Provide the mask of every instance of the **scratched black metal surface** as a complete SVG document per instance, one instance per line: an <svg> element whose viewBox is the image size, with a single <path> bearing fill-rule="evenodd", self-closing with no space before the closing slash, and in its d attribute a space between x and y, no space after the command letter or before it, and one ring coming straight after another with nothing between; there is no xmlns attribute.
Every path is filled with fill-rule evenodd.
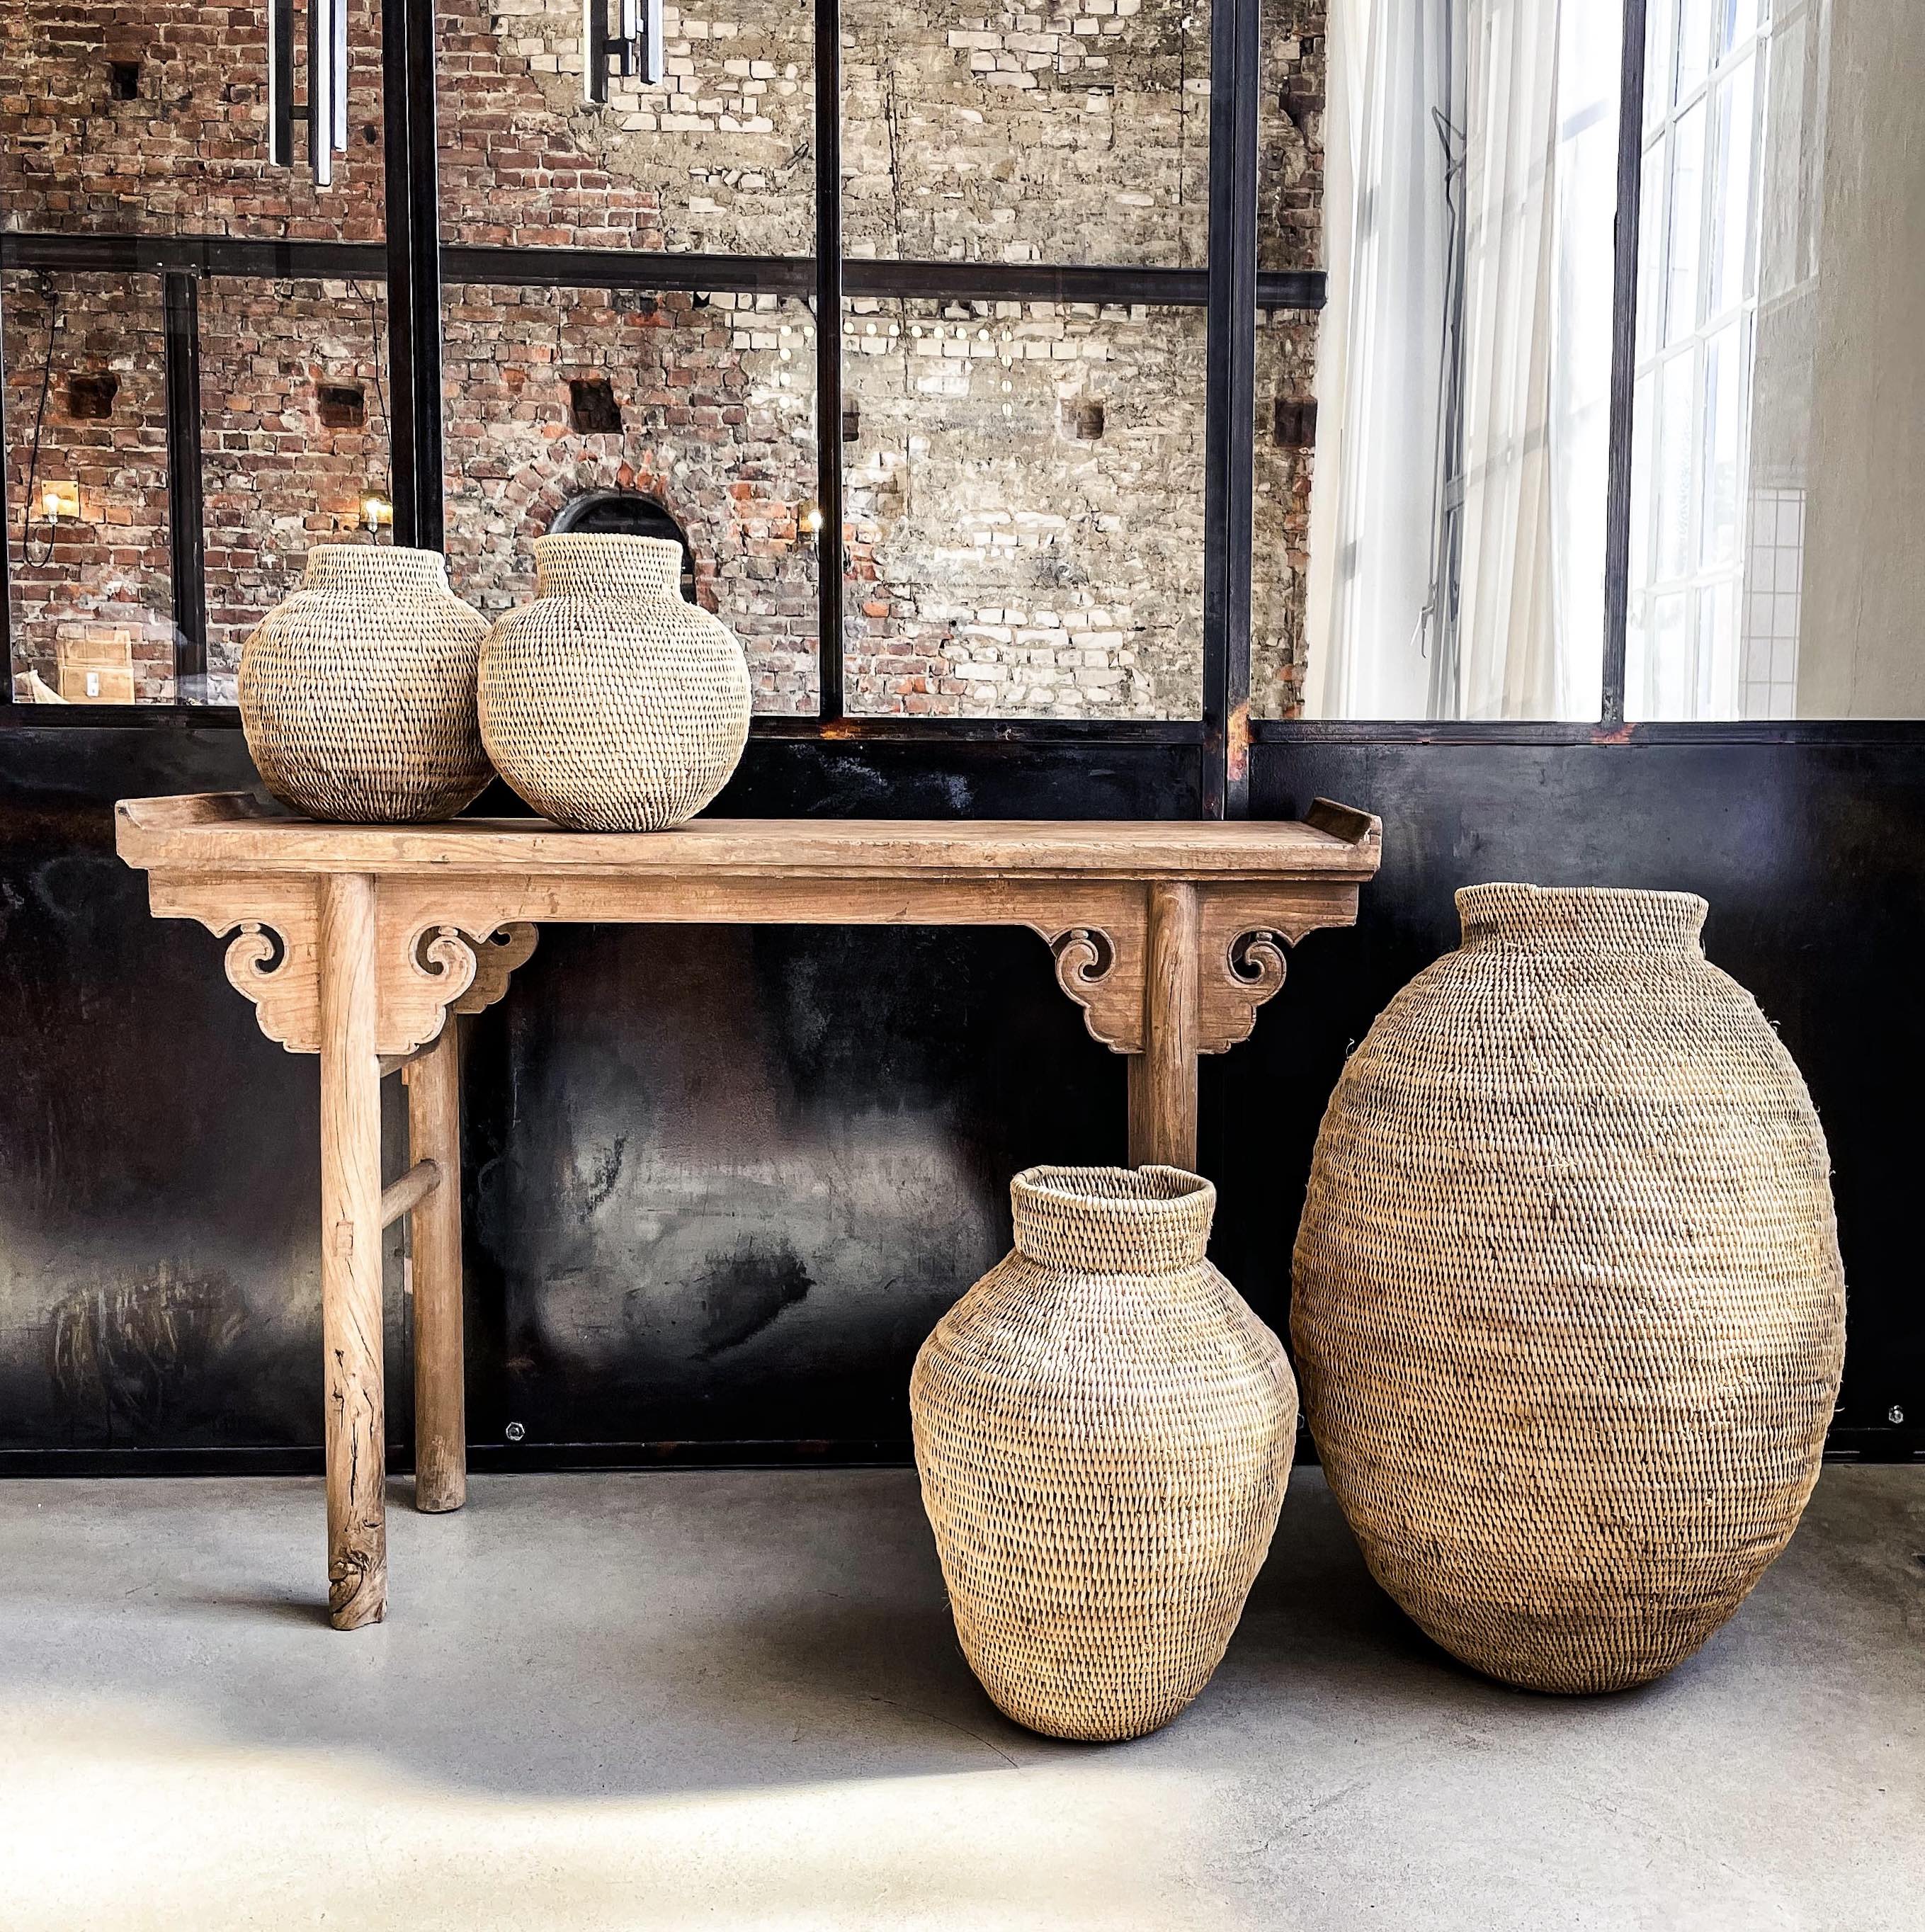
<svg viewBox="0 0 1925 1932"><path fill-rule="evenodd" d="M471 1414L478 1461L494 1463L901 1454L907 1362L934 1316L1006 1244L1007 1177L1030 1160L1121 1157L1123 1065L1088 1038L1033 935L1006 931L553 928L502 1005L472 1024L466 1056ZM247 784L252 776L235 732L59 728L0 736L0 1468L152 1468L311 1463L319 1430L315 1064L268 1043L220 971L220 943L195 925L149 917L143 881L113 858L108 807L117 796ZM1379 811L1388 823L1386 864L1357 931L1312 938L1248 1047L1204 1066L1204 1163L1223 1189L1217 1256L1268 1319L1282 1323L1288 1253L1312 1136L1345 1048L1397 986L1453 940L1453 886L1498 876L1687 886L1711 898L1710 952L1756 992L1808 1073L1832 1141L1851 1292L1852 1337L1838 1443L1868 1454L1925 1448L1925 1323L1915 1290L1910 1107L1925 1061L1912 984L1925 917L1925 776L1903 746L1264 746L1253 758L1253 809L1289 816L1320 791ZM725 808L880 815L1195 815L1197 754L1185 746L830 746L757 744ZM391 1416L403 1449L407 1428L404 1301L394 1262L388 1299Z"/></svg>

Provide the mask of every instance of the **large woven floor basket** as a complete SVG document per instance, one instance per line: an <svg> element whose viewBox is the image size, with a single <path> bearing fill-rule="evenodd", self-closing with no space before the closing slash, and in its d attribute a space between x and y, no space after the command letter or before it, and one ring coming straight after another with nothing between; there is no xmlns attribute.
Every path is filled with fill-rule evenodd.
<svg viewBox="0 0 1925 1932"><path fill-rule="evenodd" d="M1704 901L1685 894L1504 885L1459 892L1464 942L1397 995L1346 1066L1322 1124L1296 1250L1292 1332L1308 1416L1331 1485L1378 1580L1429 1634L1480 1672L1545 1691L1598 1691L1650 1680L1692 1654L1727 1620L1789 1538L1813 1486L1843 1364L1843 1286L1824 1138L1798 1070L1748 993L1703 958Z"/></svg>
<svg viewBox="0 0 1925 1932"><path fill-rule="evenodd" d="M1272 1538L1289 1474L1297 1414L1296 1388L1280 1344L1204 1256L1216 1195L1209 1183L1176 1168L1033 1168L1012 1184L1016 1247L945 1315L917 1356L910 1391L917 1464L963 1651L988 1694L1009 1717L1039 1732L1087 1741L1126 1739L1167 1724L1198 1695L1221 1660Z"/></svg>

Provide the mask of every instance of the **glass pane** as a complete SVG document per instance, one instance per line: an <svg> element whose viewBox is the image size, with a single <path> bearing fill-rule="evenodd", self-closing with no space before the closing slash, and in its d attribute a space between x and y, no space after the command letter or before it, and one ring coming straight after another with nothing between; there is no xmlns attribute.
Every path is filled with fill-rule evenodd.
<svg viewBox="0 0 1925 1932"><path fill-rule="evenodd" d="M1204 320L1199 310L1054 304L866 301L851 304L844 331L844 434L850 574L847 604L845 687L851 712L973 716L1191 718L1201 715Z"/></svg>
<svg viewBox="0 0 1925 1932"><path fill-rule="evenodd" d="M262 616L296 587L308 550L317 543L392 541L379 516L392 500L386 376L388 316L384 284L217 278L202 282L199 300L207 673L205 692L183 691L184 698L232 704L241 646Z"/></svg>
<svg viewBox="0 0 1925 1932"><path fill-rule="evenodd" d="M1287 271L1318 266L1324 262L1322 206L1324 190L1327 37L1324 0L1268 0L1261 16L1263 74L1259 98L1258 156L1259 176L1258 262L1261 269Z"/></svg>
<svg viewBox="0 0 1925 1932"><path fill-rule="evenodd" d="M1642 164L1637 327L1638 354L1642 359L1652 354L1660 344L1663 321L1663 286L1659 280L1658 265L1665 260L1664 229L1666 208L1664 191L1669 138L1662 135L1645 149Z"/></svg>
<svg viewBox="0 0 1925 1932"><path fill-rule="evenodd" d="M1694 409L1696 355L1687 348L1661 365L1657 382L1657 416L1654 427L1657 448L1655 575L1660 581L1681 578L1688 573L1692 562L1691 520L1696 413Z"/></svg>
<svg viewBox="0 0 1925 1932"><path fill-rule="evenodd" d="M447 549L456 592L490 616L533 594L532 541L562 520L577 527L679 536L689 548L694 598L735 631L748 658L755 707L760 712L812 713L817 708L817 537L808 521L817 489L814 321L804 304L770 296L508 288L469 284L445 289L443 321Z"/></svg>
<svg viewBox="0 0 1925 1932"><path fill-rule="evenodd" d="M1718 50L1721 56L1756 32L1763 16L1764 0L1719 0L1720 28Z"/></svg>
<svg viewBox="0 0 1925 1932"><path fill-rule="evenodd" d="M592 246L715 253L808 254L814 244L813 10L807 5L757 8L723 20L664 5L660 79L649 80L646 60L619 72L619 41L608 56L605 101L589 101L582 0L522 0L512 8L461 0L443 13L438 85L442 236L447 242L479 245Z"/></svg>
<svg viewBox="0 0 1925 1932"><path fill-rule="evenodd" d="M1675 342L1691 331L1698 323L1699 293L1703 278L1702 254L1703 183L1706 122L1705 106L1702 100L1681 116L1672 128L1670 140L1670 183L1666 249L1666 341Z"/></svg>
<svg viewBox="0 0 1925 1932"><path fill-rule="evenodd" d="M925 6L861 0L844 8L845 89L843 129L847 248L852 254L888 258L1201 266L1207 255L1210 18L1207 0L1098 0L1059 12L991 11L955 0Z"/></svg>
<svg viewBox="0 0 1925 1932"><path fill-rule="evenodd" d="M149 275L7 273L4 278L6 458L10 571L11 694L16 702L158 703L173 699L175 661L168 515L165 358L160 280Z"/></svg>
<svg viewBox="0 0 1925 1932"><path fill-rule="evenodd" d="M1673 45L1679 0L1648 0L1644 114L1644 125L1648 132L1663 118L1670 103L1670 83L1674 73ZM1648 215L1653 204L1648 200L1644 205Z"/></svg>
<svg viewBox="0 0 1925 1932"><path fill-rule="evenodd" d="M269 155L268 7L224 4L194 9L72 5L65 0L9 0L7 31L0 36L0 88L10 115L28 114L25 136L15 123L0 142L0 199L10 226L31 231L212 234L255 238L377 240L382 232L382 0L346 0L346 81L328 185L318 186L308 156L305 119L291 123L292 165L275 166ZM292 98L304 103L310 86L304 8L295 16Z"/></svg>
<svg viewBox="0 0 1925 1932"><path fill-rule="evenodd" d="M1708 240L1710 284L1706 312L1708 319L1721 316L1735 307L1750 292L1753 232L1753 193L1756 172L1753 140L1756 62L1748 56L1735 64L1719 82L1715 93L1715 163L1711 200L1712 229Z"/></svg>
<svg viewBox="0 0 1925 1932"><path fill-rule="evenodd" d="M1704 81L1712 58L1712 35L1714 0L1679 0L1678 31L1675 52L1673 99L1675 103L1686 100Z"/></svg>
<svg viewBox="0 0 1925 1932"><path fill-rule="evenodd" d="M1304 646L1290 636L1286 608L1254 668L1253 698L1264 709L1332 718L1596 718L1602 693L1603 540L1607 461L1621 22L1615 9L1478 7L1445 32L1434 9L1386 6L1353 11L1331 40L1329 98L1344 110L1343 133L1330 134L1331 190L1325 204L1332 282L1316 370L1318 422L1307 571L1295 572L1287 545L1252 560L1261 644L1266 586L1304 584ZM1297 460L1270 484L1275 504L1302 490L1309 464ZM1298 374L1288 362L1276 387L1294 409Z"/></svg>
<svg viewBox="0 0 1925 1932"><path fill-rule="evenodd" d="M1728 580L1705 588L1698 598L1695 701L1690 715L1703 718L1728 718L1739 716L1738 668L1735 616L1736 584Z"/></svg>
<svg viewBox="0 0 1925 1932"><path fill-rule="evenodd" d="M1744 452L1744 406L1749 331L1741 320L1710 338L1705 345L1698 564L1709 571L1734 566L1738 557Z"/></svg>
<svg viewBox="0 0 1925 1932"><path fill-rule="evenodd" d="M1294 310L1259 313L1255 371L1252 617L1252 704L1258 716L1292 718L1303 714L1308 662L1306 629L1310 509L1318 416L1315 397L1318 336L1317 316Z"/></svg>

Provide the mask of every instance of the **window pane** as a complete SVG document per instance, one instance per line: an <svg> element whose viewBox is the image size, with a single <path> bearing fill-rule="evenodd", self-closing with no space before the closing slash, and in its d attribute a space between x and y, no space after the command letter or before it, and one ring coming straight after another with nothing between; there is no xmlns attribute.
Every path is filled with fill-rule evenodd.
<svg viewBox="0 0 1925 1932"><path fill-rule="evenodd" d="M1747 56L1722 77L1716 88L1716 162L1712 189L1712 230L1709 238L1710 286L1707 319L1723 316L1750 293L1753 236L1752 202L1756 170L1753 146L1756 62Z"/></svg>
<svg viewBox="0 0 1925 1932"><path fill-rule="evenodd" d="M1674 343L1688 334L1698 323L1699 293L1703 279L1702 245L1702 206L1706 115L1702 100L1682 114L1673 126L1669 139L1670 167L1666 255L1665 340Z"/></svg>
<svg viewBox="0 0 1925 1932"><path fill-rule="evenodd" d="M1324 0L1270 0L1261 10L1263 78L1259 103L1258 152L1259 179L1258 261L1261 269L1292 270L1322 266L1327 35Z"/></svg>
<svg viewBox="0 0 1925 1932"><path fill-rule="evenodd" d="M443 365L448 565L455 591L491 617L533 594L533 542L562 519L590 518L577 527L681 536L691 552L695 599L733 629L748 654L755 707L763 712L811 713L817 709L817 539L805 526L817 489L813 318L805 304L770 296L552 290L453 284L445 290Z"/></svg>
<svg viewBox="0 0 1925 1932"><path fill-rule="evenodd" d="M4 276L6 456L11 592L11 692L16 702L147 703L171 701L174 695L174 646L168 518L166 399L161 283L155 276L9 273Z"/></svg>
<svg viewBox="0 0 1925 1932"><path fill-rule="evenodd" d="M1303 715L1309 656L1306 626L1310 510L1318 412L1315 396L1318 335L1316 316L1279 310L1259 314L1255 372L1252 617L1252 704L1258 716L1290 718Z"/></svg>
<svg viewBox="0 0 1925 1932"><path fill-rule="evenodd" d="M207 689L182 693L190 700L232 704L241 646L264 615L297 586L307 550L317 543L392 542L378 516L391 502L385 372L388 320L383 284L220 278L205 281L200 295L202 464L207 622Z"/></svg>
<svg viewBox="0 0 1925 1932"><path fill-rule="evenodd" d="M1201 311L1074 304L854 302L844 325L844 429L851 577L846 604L845 688L851 712L970 716L1197 717L1201 708L1204 321Z"/></svg>
<svg viewBox="0 0 1925 1932"><path fill-rule="evenodd" d="M1644 124L1648 133L1663 118L1670 104L1672 79L1674 74L1674 40L1679 0L1648 0L1644 115ZM1645 204L1647 217L1653 204L1648 200Z"/></svg>
<svg viewBox="0 0 1925 1932"><path fill-rule="evenodd" d="M1692 562L1691 522L1697 419L1694 406L1696 356L1689 347L1661 364L1657 386L1657 415L1655 430L1658 452L1657 499L1655 518L1657 575L1660 580L1676 580L1687 574Z"/></svg>
<svg viewBox="0 0 1925 1932"><path fill-rule="evenodd" d="M308 158L305 120L292 122L293 165L274 166L268 150L267 6L223 5L193 8L73 4L72 0L9 0L0 18L0 91L15 122L0 142L0 201L10 226L25 230L145 234L208 233L258 238L379 239L382 230L381 0L348 0L343 152L331 154L332 182L319 187ZM304 10L296 13L292 98L304 103L309 92Z"/></svg>
<svg viewBox="0 0 1925 1932"><path fill-rule="evenodd" d="M443 239L478 245L592 246L718 253L808 254L814 244L813 10L807 5L756 8L723 19L664 6L661 79L609 70L605 103L587 101L582 0L520 0L509 8L486 0L449 0L441 8L438 94Z"/></svg>
<svg viewBox="0 0 1925 1932"><path fill-rule="evenodd" d="M1304 650L1295 652L1285 635L1254 668L1254 693L1268 710L1300 700L1305 716L1351 718L1595 718L1600 704L1620 24L1614 9L1517 8L1500 0L1470 0L1456 14L1387 5L1348 14L1332 40L1326 209L1331 287L1321 328ZM1289 581L1288 548L1282 563L1254 560L1257 587ZM1297 462L1272 488L1300 492L1307 466Z"/></svg>
<svg viewBox="0 0 1925 1932"><path fill-rule="evenodd" d="M1704 82L1712 56L1713 16L1715 0L1679 0L1678 28L1675 52L1673 100L1684 101Z"/></svg>
<svg viewBox="0 0 1925 1932"><path fill-rule="evenodd" d="M1749 331L1741 320L1732 323L1708 340L1705 350L1698 566L1716 572L1730 568L1737 562L1740 530L1745 378Z"/></svg>
<svg viewBox="0 0 1925 1932"><path fill-rule="evenodd" d="M844 7L845 229L850 254L887 258L1201 266L1207 256L1210 22L1209 0L1094 0L1060 12L988 11L969 0L906 6L897 0L851 0Z"/></svg>

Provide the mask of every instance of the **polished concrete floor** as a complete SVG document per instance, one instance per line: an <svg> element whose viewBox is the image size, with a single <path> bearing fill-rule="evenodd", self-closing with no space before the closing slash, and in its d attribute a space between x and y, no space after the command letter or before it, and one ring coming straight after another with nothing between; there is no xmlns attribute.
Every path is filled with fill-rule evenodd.
<svg viewBox="0 0 1925 1932"><path fill-rule="evenodd" d="M0 1484L0 1926L11 1932L310 1926L546 1932L679 1926L768 1928L1759 1928L1925 1929L1925 1469L1831 1466L1795 1542L1731 1627L1665 1682L1609 1699L1564 1701L1514 1693L1472 1676L1425 1642L1374 1588L1316 1472L1300 1472L1245 1621L1213 1684L1165 1732L1123 1748L1072 1748L1013 1728L980 1695L955 1647L912 1475L898 1472L674 1473L481 1479L460 1516L418 1518L394 1486L390 1622L350 1636L324 1624L319 1484L241 1480Z"/></svg>

